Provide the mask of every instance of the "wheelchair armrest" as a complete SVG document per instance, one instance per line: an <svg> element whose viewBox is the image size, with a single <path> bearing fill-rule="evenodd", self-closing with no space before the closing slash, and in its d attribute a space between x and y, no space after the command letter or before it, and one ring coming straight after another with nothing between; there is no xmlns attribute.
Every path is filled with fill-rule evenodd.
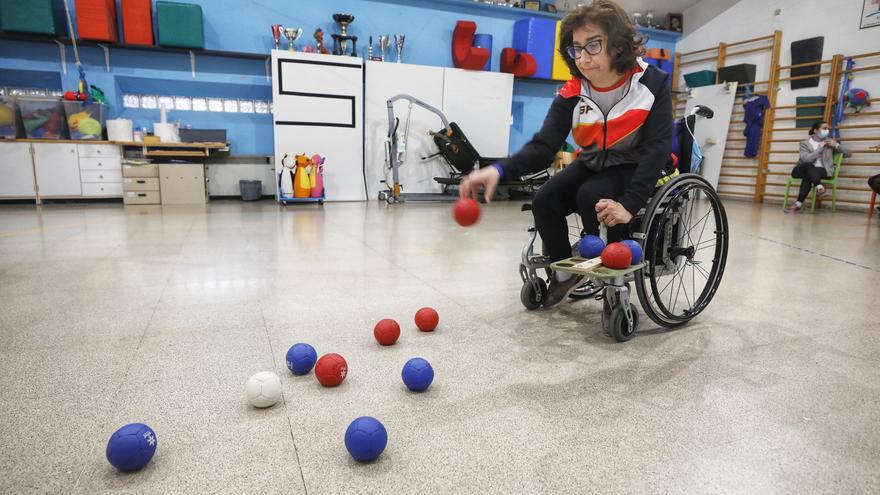
<svg viewBox="0 0 880 495"><path fill-rule="evenodd" d="M531 203L526 203L521 206L521 212L532 211L532 207Z"/></svg>

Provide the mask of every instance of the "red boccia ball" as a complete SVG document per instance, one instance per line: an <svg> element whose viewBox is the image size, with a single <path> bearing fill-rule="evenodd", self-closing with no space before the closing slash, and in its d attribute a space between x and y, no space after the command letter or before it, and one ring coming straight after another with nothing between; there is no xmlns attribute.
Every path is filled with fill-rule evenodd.
<svg viewBox="0 0 880 495"><path fill-rule="evenodd" d="M472 199L460 199L455 203L454 210L454 218L458 224L464 227L472 226L478 222L481 214L479 203Z"/></svg>
<svg viewBox="0 0 880 495"><path fill-rule="evenodd" d="M415 315L415 323L420 330L424 332L431 332L436 328L439 322L439 314L433 308L427 307L419 309Z"/></svg>
<svg viewBox="0 0 880 495"><path fill-rule="evenodd" d="M346 361L341 355L334 353L330 353L322 356L317 361L314 369L316 377L321 384L326 387L333 387L341 384L344 380L348 372L348 367Z"/></svg>
<svg viewBox="0 0 880 495"><path fill-rule="evenodd" d="M384 346L389 346L395 344L400 335L400 327L398 323L392 319L382 319L374 326L374 336L378 343Z"/></svg>
<svg viewBox="0 0 880 495"><path fill-rule="evenodd" d="M624 269L630 266L632 259L632 251L625 245L618 242L608 244L602 252L601 255L602 264L608 268L617 269Z"/></svg>

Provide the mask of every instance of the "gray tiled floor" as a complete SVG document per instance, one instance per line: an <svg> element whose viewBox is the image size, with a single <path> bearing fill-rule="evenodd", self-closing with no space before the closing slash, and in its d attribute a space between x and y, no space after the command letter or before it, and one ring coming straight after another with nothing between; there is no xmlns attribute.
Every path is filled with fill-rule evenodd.
<svg viewBox="0 0 880 495"><path fill-rule="evenodd" d="M527 312L519 304L518 256L529 219L516 202L492 204L478 228L463 230L450 221L449 205L326 204L323 209L216 201L204 208L123 208L117 205L0 206L0 492L247 493L505 492L626 493L878 493L880 485L880 339L880 224L867 224L862 213L786 216L776 207L727 202L733 237L724 282L708 310L683 329L665 333L643 318L643 333L624 345L601 336L598 301L570 302L553 311ZM116 474L104 458L105 441L116 427L139 420L156 429L160 448L148 468L131 475ZM309 341L320 353L338 352L347 358L352 372L340 388L322 389L312 376L294 377L283 368L286 349L296 341ZM378 416L389 430L389 446L378 462L359 466L348 457L341 438L349 421L360 415ZM243 382L254 372L273 368L282 375L284 402L266 410L251 410L243 400ZM437 372L434 385L424 394L409 394L400 382L400 366L413 355L428 358ZM396 347L380 347L372 340L372 324L382 317L397 318L404 330ZM442 324L432 335L415 331L412 314L426 304L439 309Z"/></svg>

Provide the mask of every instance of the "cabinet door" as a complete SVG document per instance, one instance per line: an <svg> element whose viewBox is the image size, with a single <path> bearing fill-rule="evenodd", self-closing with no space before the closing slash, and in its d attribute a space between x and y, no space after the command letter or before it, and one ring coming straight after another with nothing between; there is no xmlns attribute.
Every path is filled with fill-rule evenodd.
<svg viewBox="0 0 880 495"><path fill-rule="evenodd" d="M37 176L37 181L41 197L82 196L80 173L78 161L77 148L75 144L55 143L34 143L34 154Z"/></svg>
<svg viewBox="0 0 880 495"><path fill-rule="evenodd" d="M0 198L11 198L34 197L34 178L30 152L30 143L1 143L0 148L0 182Z"/></svg>
<svg viewBox="0 0 880 495"><path fill-rule="evenodd" d="M458 123L462 130L474 146L478 153L484 157L504 157L508 156L513 87L513 75L504 73L444 68L443 103L442 109L449 121Z"/></svg>

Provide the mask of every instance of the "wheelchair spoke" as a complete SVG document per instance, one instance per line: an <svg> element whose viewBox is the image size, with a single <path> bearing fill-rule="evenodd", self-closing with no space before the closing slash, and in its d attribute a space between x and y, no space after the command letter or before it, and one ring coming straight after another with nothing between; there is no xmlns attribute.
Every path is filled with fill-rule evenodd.
<svg viewBox="0 0 880 495"><path fill-rule="evenodd" d="M692 264L692 266L698 270L708 281L709 279L709 273L704 270L706 269L704 269L697 264Z"/></svg>
<svg viewBox="0 0 880 495"><path fill-rule="evenodd" d="M685 271L686 266L687 265L683 266L682 271L678 274L680 282L680 287L684 288L683 293L686 301L688 305L688 309L692 308L693 306L690 301L690 299L688 296L686 288L686 284L682 275Z"/></svg>
<svg viewBox="0 0 880 495"><path fill-rule="evenodd" d="M706 212L706 214L697 221L703 223L703 226L701 232L700 237L697 242L702 239L702 234L705 228L705 226L708 221L708 217L712 212L711 208L710 210ZM692 239L690 235L690 232L696 228L696 223L694 226L689 229L686 233L687 234L689 239Z"/></svg>

